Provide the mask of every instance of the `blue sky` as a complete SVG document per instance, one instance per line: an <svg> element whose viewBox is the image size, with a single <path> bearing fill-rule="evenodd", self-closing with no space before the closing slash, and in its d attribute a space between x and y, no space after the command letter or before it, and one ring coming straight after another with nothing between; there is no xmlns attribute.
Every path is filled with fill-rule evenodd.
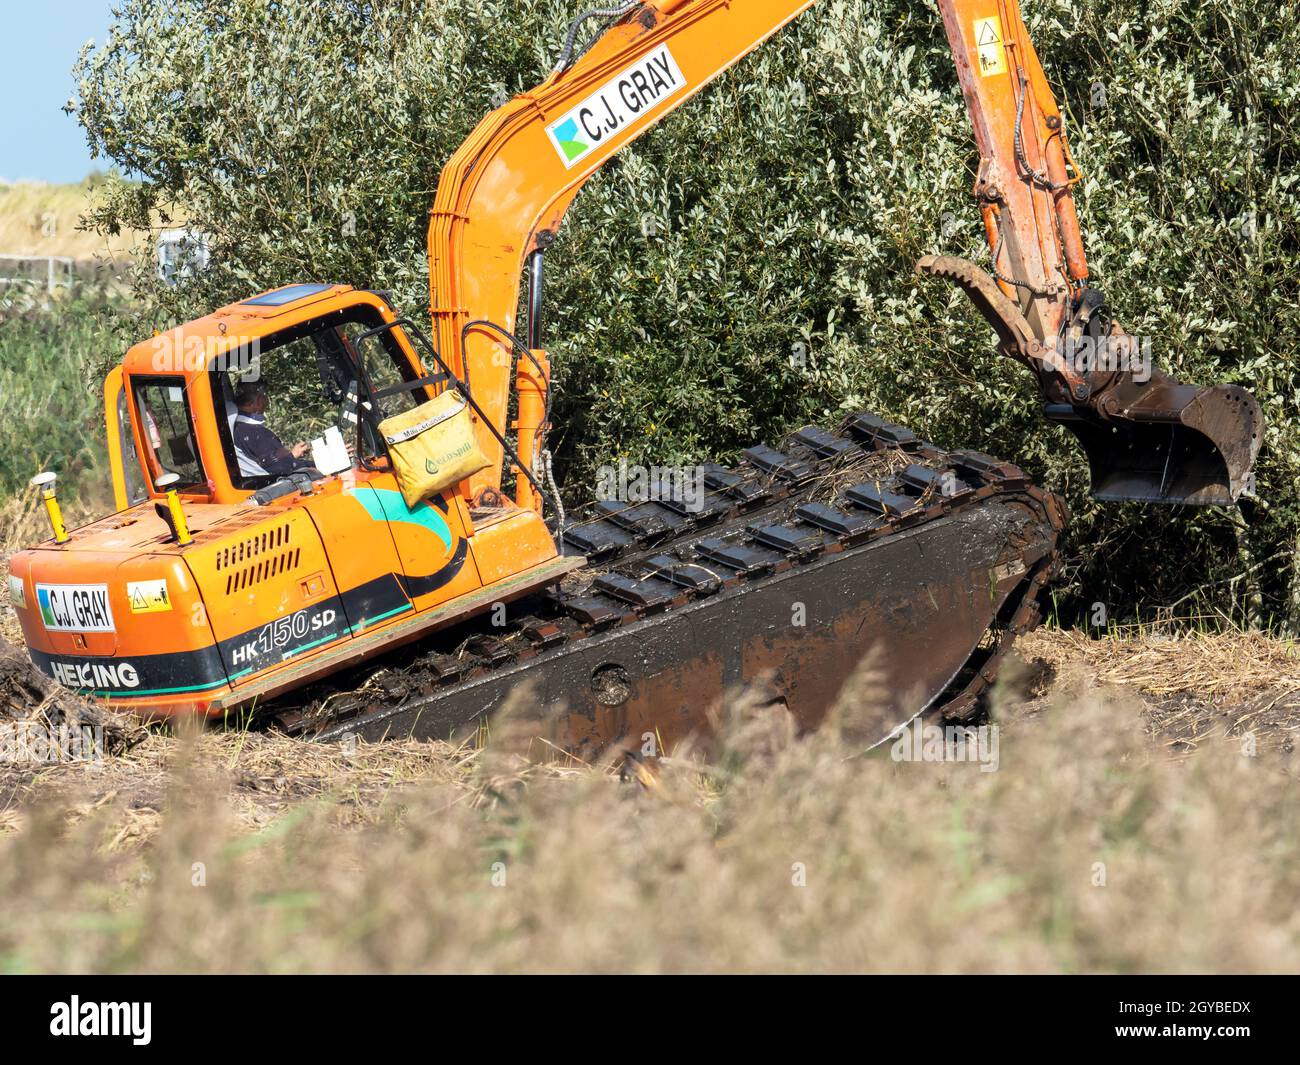
<svg viewBox="0 0 1300 1065"><path fill-rule="evenodd" d="M61 183L80 181L93 167L107 168L106 160L91 161L83 131L73 118L60 110L73 90L71 70L81 45L89 38L103 44L111 18L111 0L11 0L3 5L4 26L0 38L0 178L15 180L28 178Z"/></svg>

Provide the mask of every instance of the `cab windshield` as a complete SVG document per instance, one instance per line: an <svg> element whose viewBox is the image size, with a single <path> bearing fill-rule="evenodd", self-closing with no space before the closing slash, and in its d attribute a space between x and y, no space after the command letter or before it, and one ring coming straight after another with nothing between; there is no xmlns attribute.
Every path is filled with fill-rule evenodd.
<svg viewBox="0 0 1300 1065"><path fill-rule="evenodd" d="M155 487L159 478L168 474L175 474L180 478L175 487L179 490L206 489L207 481L196 440L183 377L150 377L137 379L133 385L135 404L140 416L146 468Z"/></svg>
<svg viewBox="0 0 1300 1065"><path fill-rule="evenodd" d="M434 378L417 378L390 329L373 336L365 335L383 323L377 311L367 305L348 308L258 340L216 361L211 369L218 424L233 485L256 490L299 472L315 477L354 467L383 468L387 463L386 452L376 428L379 422L429 399L438 385Z"/></svg>

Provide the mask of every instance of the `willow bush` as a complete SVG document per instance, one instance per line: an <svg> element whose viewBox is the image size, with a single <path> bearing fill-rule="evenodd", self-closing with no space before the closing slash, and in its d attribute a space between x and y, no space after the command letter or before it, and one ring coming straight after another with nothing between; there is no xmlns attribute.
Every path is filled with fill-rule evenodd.
<svg viewBox="0 0 1300 1065"><path fill-rule="evenodd" d="M1300 510L1297 498L1297 172L1300 26L1289 5L1240 5L1221 0L1024 0L1031 31L1067 116L1074 154L1087 179L1076 189L1094 276L1128 329L1152 339L1157 364L1193 382L1237 381L1255 390L1269 421L1255 499L1236 509L1189 511L1090 503L1085 462L1065 430L1040 419L1036 387L1024 370L993 355L991 333L958 293L912 273L918 256L939 250L988 261L970 191L976 158L950 54L932 0L826 0L604 168L579 198L549 259L547 341L558 366L557 443L568 496L588 498L595 466L620 455L645 464L730 456L746 444L865 407L905 423L945 447L974 447L1018 462L1068 499L1073 513L1061 610L1079 617L1101 601L1113 620L1175 602L1276 623L1300 620L1291 574ZM113 184L89 221L104 231L180 217L211 235L212 267L194 282L167 290L142 266L135 280L140 312L123 333L170 325L227 300L291 280L322 279L388 289L413 313L427 305L424 228L441 165L487 110L545 77L577 0L121 0L111 38L79 59L76 109L94 148L133 178Z"/></svg>

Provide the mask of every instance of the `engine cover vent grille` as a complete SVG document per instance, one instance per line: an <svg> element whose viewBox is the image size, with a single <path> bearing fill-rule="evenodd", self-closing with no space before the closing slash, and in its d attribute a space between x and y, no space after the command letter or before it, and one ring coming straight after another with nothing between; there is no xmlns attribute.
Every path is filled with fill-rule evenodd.
<svg viewBox="0 0 1300 1065"><path fill-rule="evenodd" d="M291 525L286 523L262 531L253 536L217 551L215 562L217 571L226 571L226 594L230 594L241 591L255 584L296 567L301 553L300 548L290 547Z"/></svg>
<svg viewBox="0 0 1300 1065"><path fill-rule="evenodd" d="M274 555L269 555L260 561L236 571L228 573L226 581L226 595L241 591L255 584L297 567L301 552L297 547Z"/></svg>

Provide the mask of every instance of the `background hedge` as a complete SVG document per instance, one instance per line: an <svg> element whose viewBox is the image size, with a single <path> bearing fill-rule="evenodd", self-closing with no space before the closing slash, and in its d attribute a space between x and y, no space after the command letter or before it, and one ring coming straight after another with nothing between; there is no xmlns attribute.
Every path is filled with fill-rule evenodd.
<svg viewBox="0 0 1300 1065"><path fill-rule="evenodd" d="M957 292L913 276L915 258L941 250L988 261L969 191L977 158L936 8L929 0L825 0L609 165L586 187L549 258L548 344L558 365L557 445L567 496L588 498L597 465L619 456L649 464L728 456L749 443L865 407L905 423L945 447L975 447L1018 462L1071 502L1068 576L1060 597L1066 619L1100 601L1114 618L1174 603L1268 624L1300 619L1294 569L1298 507L1297 370L1297 177L1300 23L1293 5L1199 0L1025 0L1026 19L1066 115L1075 156L1087 176L1077 195L1095 278L1130 331L1153 337L1156 363L1193 382L1236 381L1255 390L1269 421L1256 501L1238 509L1194 511L1090 504L1084 459L1063 429L1042 422L1030 375L992 352L991 333ZM181 216L213 235L213 266L198 283L168 291L144 268L135 279L139 316L122 322L124 340L273 285L314 278L390 289L415 313L427 306L424 247L427 212L442 164L485 111L546 75L577 0L232 0L122 0L111 38L79 60L77 112L95 149L140 182L114 182L92 221L103 230Z"/></svg>

